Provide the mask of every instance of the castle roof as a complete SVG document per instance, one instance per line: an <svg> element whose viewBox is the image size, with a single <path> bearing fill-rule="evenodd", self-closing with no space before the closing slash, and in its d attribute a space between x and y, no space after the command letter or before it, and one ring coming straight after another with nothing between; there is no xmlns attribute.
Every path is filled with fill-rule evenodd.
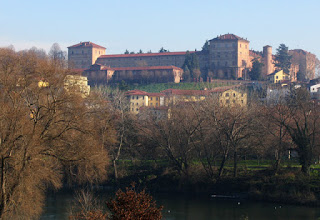
<svg viewBox="0 0 320 220"><path fill-rule="evenodd" d="M178 70L182 70L181 68L174 66L146 66L142 67L124 67L110 68L116 71L128 71L132 70L130 71L139 70L169 70L173 69Z"/></svg>
<svg viewBox="0 0 320 220"><path fill-rule="evenodd" d="M81 42L72 46L67 47L70 48L84 47L90 47L97 48L106 49L106 48L96 44L89 41L87 42Z"/></svg>
<svg viewBox="0 0 320 220"><path fill-rule="evenodd" d="M240 40L244 41L249 42L249 41L236 35L232 34L224 34L226 35L222 35L215 37L217 38L211 39L214 40Z"/></svg>
<svg viewBox="0 0 320 220"><path fill-rule="evenodd" d="M182 72L182 69L178 67L174 66L146 66L140 67L142 66L132 67L114 67L104 66L100 64L94 64L97 65L102 66L101 70L106 70L123 71L137 71L142 70L140 71L147 70L170 70L174 69L177 70L181 70Z"/></svg>
<svg viewBox="0 0 320 220"><path fill-rule="evenodd" d="M121 54L105 55L101 55L99 58L99 59L104 58L116 58L133 57L143 57L160 56L168 56L173 55L171 56L182 55L186 55L187 52L165 52L163 53L150 53L132 54ZM195 51L189 51L189 53L195 53Z"/></svg>

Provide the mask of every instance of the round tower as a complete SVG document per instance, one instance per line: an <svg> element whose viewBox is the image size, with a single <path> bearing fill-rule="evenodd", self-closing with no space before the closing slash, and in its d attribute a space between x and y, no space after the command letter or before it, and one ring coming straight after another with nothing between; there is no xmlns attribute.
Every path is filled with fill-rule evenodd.
<svg viewBox="0 0 320 220"><path fill-rule="evenodd" d="M268 45L267 45L263 47L263 65L264 63L263 69L263 73L265 76L271 74L274 70L274 66L272 56L272 47Z"/></svg>

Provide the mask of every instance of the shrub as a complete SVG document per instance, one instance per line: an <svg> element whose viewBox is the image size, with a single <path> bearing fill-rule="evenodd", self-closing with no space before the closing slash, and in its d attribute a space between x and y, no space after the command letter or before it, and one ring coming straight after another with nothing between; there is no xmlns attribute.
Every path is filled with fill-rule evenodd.
<svg viewBox="0 0 320 220"><path fill-rule="evenodd" d="M135 189L135 184L132 184L131 188L126 188L126 191L118 190L114 199L107 203L107 207L108 207L111 213L111 220L134 220L138 219L143 220L157 220L162 218L161 210L164 208L162 206L157 209L156 204L153 200L152 196L148 195L144 190L138 193Z"/></svg>

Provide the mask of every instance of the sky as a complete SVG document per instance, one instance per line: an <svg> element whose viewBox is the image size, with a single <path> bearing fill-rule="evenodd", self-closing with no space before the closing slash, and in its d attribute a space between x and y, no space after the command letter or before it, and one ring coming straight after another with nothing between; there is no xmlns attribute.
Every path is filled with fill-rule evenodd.
<svg viewBox="0 0 320 220"><path fill-rule="evenodd" d="M223 34L232 33L249 40L251 49L261 51L263 46L268 45L273 46L273 53L276 53L276 48L282 43L286 44L290 49L303 49L315 54L320 58L320 27L319 22L320 0L197 0L98 0L92 1L74 0L0 0L0 47L5 47L11 45L17 50L29 49L33 46L44 49L48 52L53 43L58 43L62 50L81 41L90 41L107 48L106 54L124 53L126 49L137 52L141 49L144 53L150 50L156 52L162 47L171 51L200 50L206 40L209 40Z"/></svg>

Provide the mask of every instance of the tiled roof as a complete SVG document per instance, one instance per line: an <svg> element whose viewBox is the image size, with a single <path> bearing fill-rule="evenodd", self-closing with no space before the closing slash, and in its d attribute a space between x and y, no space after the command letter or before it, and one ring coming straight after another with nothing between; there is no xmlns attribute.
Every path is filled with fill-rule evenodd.
<svg viewBox="0 0 320 220"><path fill-rule="evenodd" d="M178 67L174 66L148 66L140 67L142 66L132 67L114 67L106 66L99 64L95 64L90 67L99 66L101 67L101 70L106 70L123 71L127 71L144 70L170 70L174 69L177 70L181 70L182 72L182 69Z"/></svg>
<svg viewBox="0 0 320 220"><path fill-rule="evenodd" d="M182 70L181 68L174 66L147 66L143 67L125 67L109 68L114 70L117 71L128 71L133 70L131 71L136 70L172 70L170 69ZM106 67L108 68L110 67Z"/></svg>
<svg viewBox="0 0 320 220"><path fill-rule="evenodd" d="M167 94L165 95L192 95L205 96L209 94L209 91L207 90L186 90L172 89L168 89L160 92Z"/></svg>
<svg viewBox="0 0 320 220"><path fill-rule="evenodd" d="M217 38L211 39L214 40L241 40L249 42L249 41L236 35L232 34L224 34L226 35L222 35L215 37Z"/></svg>
<svg viewBox="0 0 320 220"><path fill-rule="evenodd" d="M165 94L160 92L161 93L150 93L140 90L129 90L131 91L127 91L126 94L127 95L140 95L155 96L159 97L161 96L165 96Z"/></svg>
<svg viewBox="0 0 320 220"><path fill-rule="evenodd" d="M102 55L97 59L110 58L116 58L133 57L142 57L159 56L168 56L172 55L173 56L180 55L184 55L188 52L166 52L162 53L151 53L133 54L120 54L106 55ZM195 51L189 51L189 53L195 53Z"/></svg>
<svg viewBox="0 0 320 220"><path fill-rule="evenodd" d="M144 91L140 90L131 90L129 91L128 92L127 90L126 95L147 95L148 93Z"/></svg>
<svg viewBox="0 0 320 220"><path fill-rule="evenodd" d="M67 47L69 48L84 47L92 47L97 48L106 49L106 48L96 44L89 41L90 42L81 42L72 46Z"/></svg>

